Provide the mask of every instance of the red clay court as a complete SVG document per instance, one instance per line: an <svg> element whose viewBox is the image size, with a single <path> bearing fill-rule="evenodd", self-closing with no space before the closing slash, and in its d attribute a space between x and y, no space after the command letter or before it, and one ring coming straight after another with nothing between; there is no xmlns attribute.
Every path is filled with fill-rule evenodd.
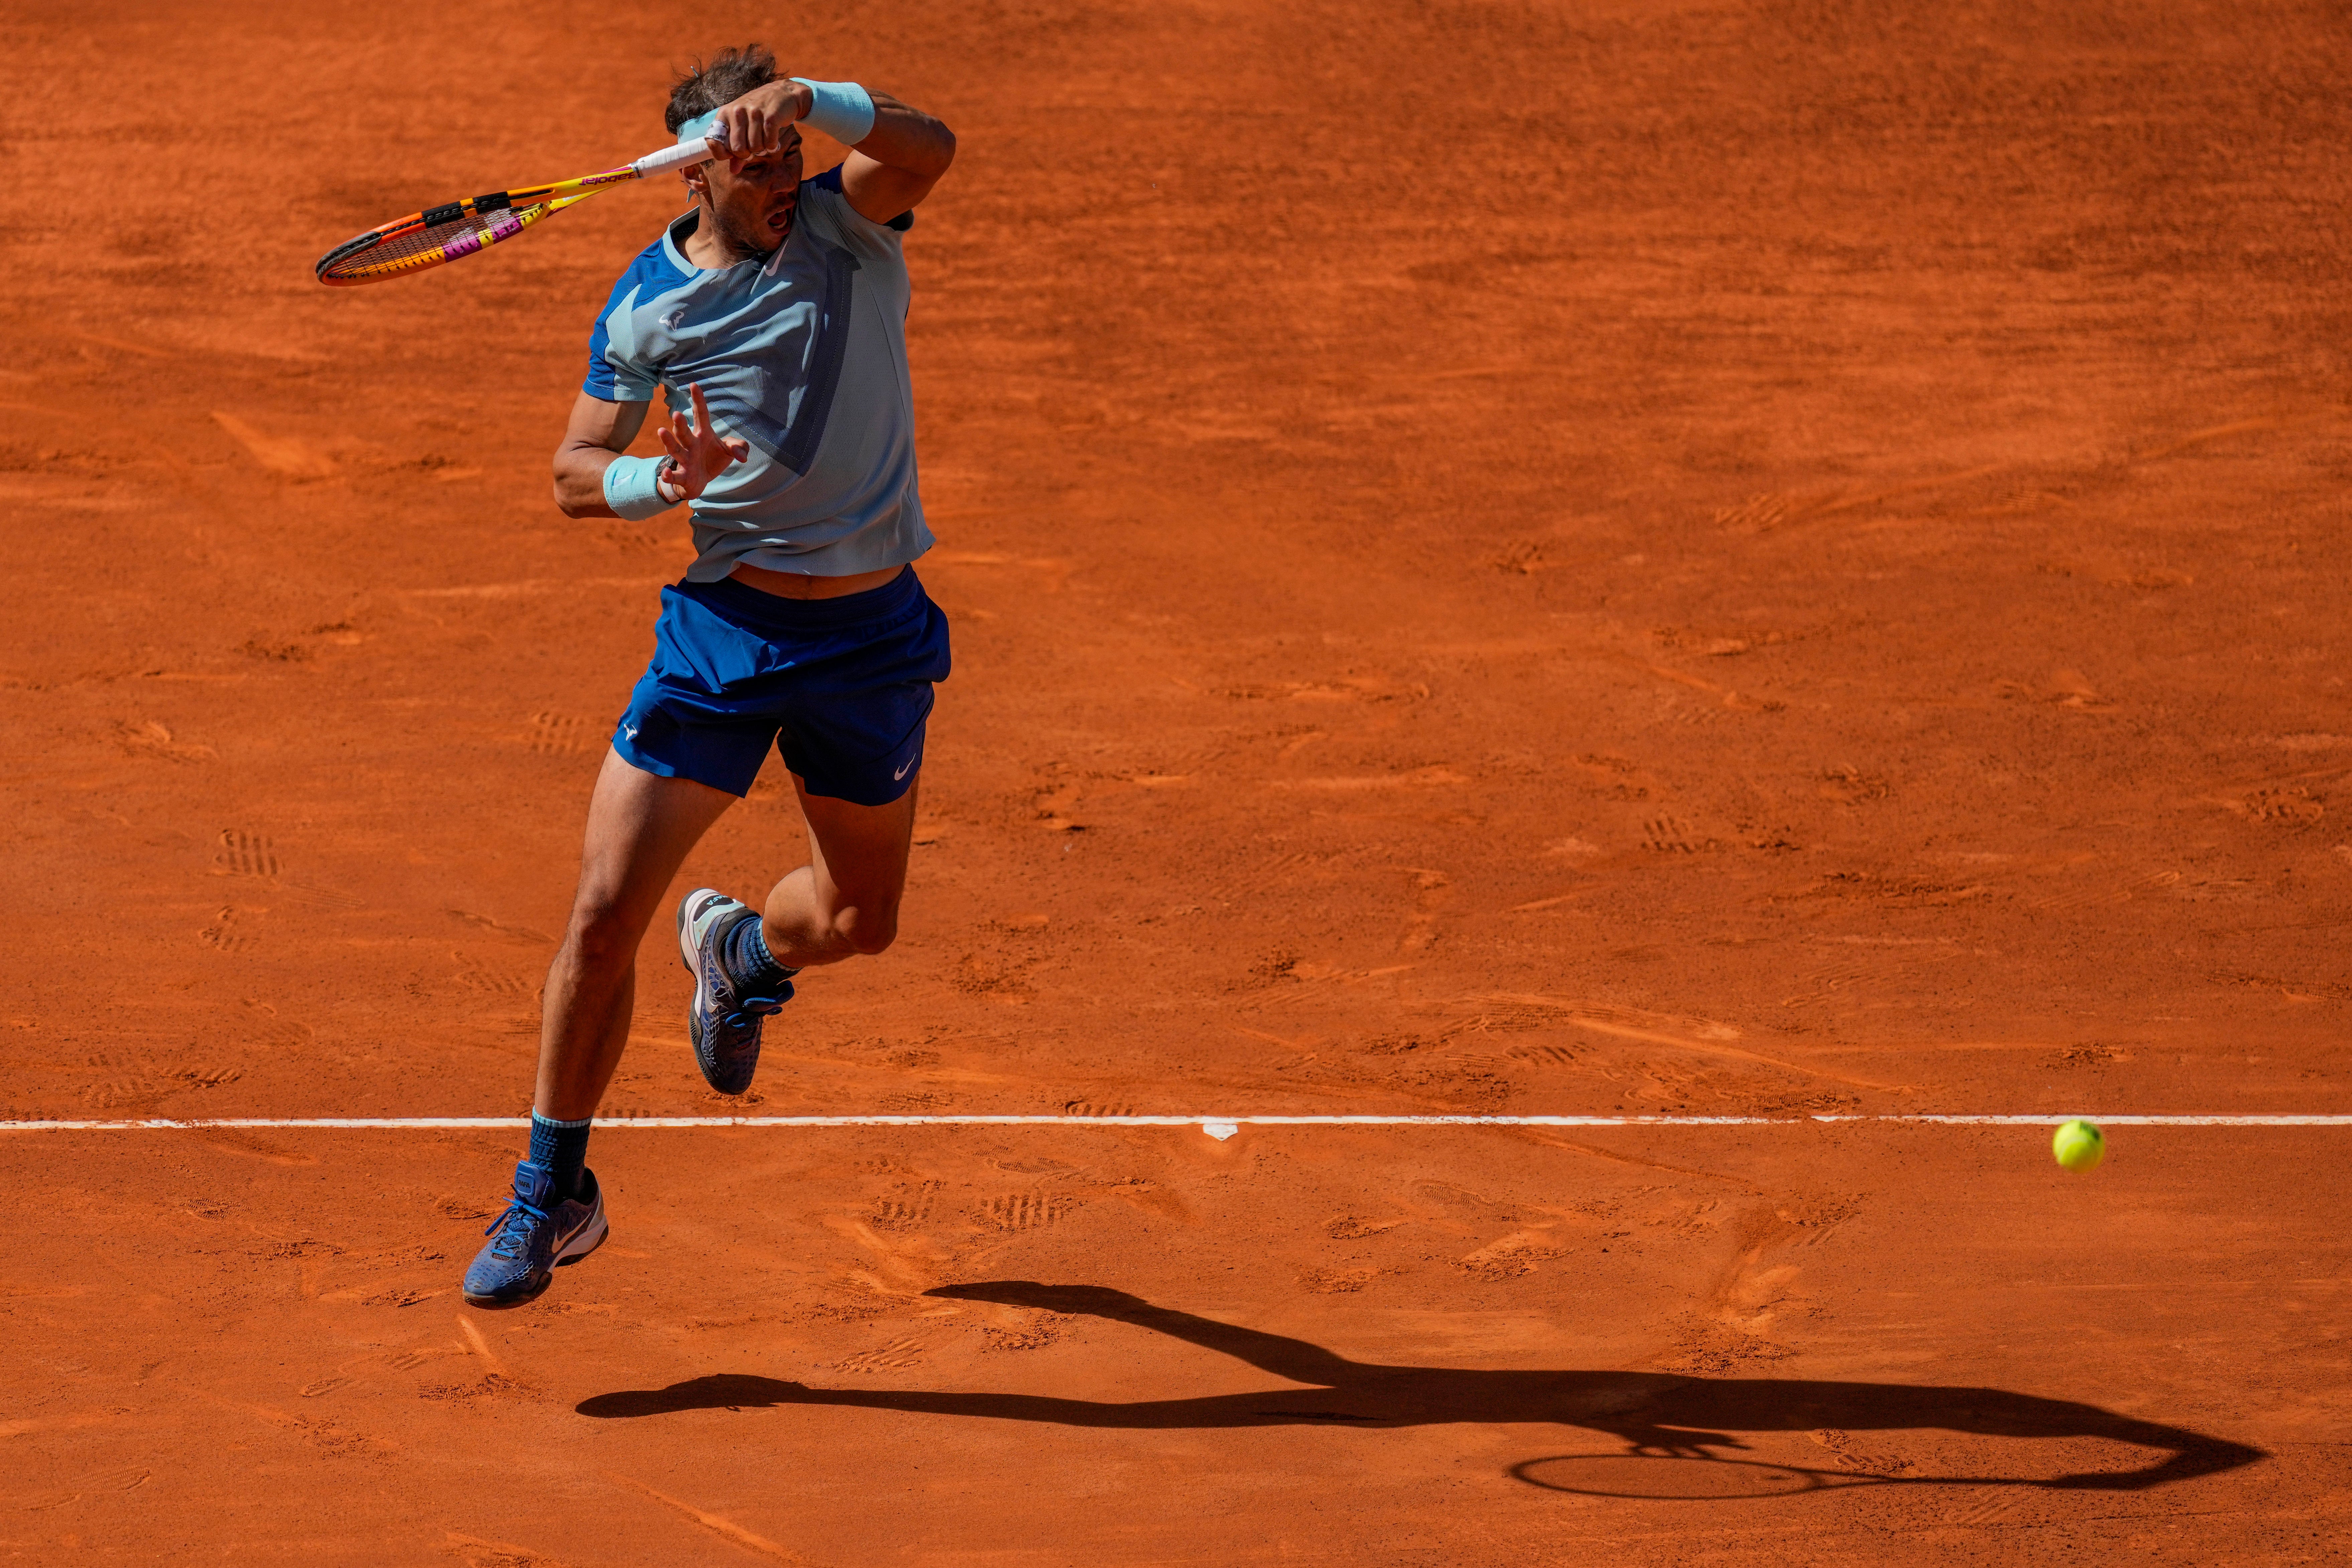
<svg viewBox="0 0 2352 1568"><path fill-rule="evenodd" d="M2352 1478L2345 1163L2351 1116L2352 721L2345 252L2352 24L2326 4L887 5L821 15L738 6L100 5L7 14L5 636L8 897L0 902L0 1121L404 1123L0 1131L10 1218L0 1273L0 1558L26 1563L1065 1564L2115 1561L2293 1563L2340 1556ZM683 1039L686 978L656 931L609 1118L1058 1116L1065 1123L611 1127L595 1134L614 1238L530 1308L483 1314L457 1294L523 1134L417 1118L520 1119L592 778L688 546L683 521L570 522L548 500L548 464L609 281L679 203L626 187L458 268L349 293L318 287L311 261L359 229L452 195L603 168L656 148L674 68L751 37L802 72L887 87L949 121L962 151L908 238L931 591L954 620L900 945L816 977L777 1021L751 1097L708 1093ZM799 853L798 815L775 766L678 884L762 888ZM2070 1176L2048 1154L2050 1124L2080 1113L2108 1125L2106 1165ZM1199 1124L1262 1116L1595 1118L1577 1124Z"/></svg>

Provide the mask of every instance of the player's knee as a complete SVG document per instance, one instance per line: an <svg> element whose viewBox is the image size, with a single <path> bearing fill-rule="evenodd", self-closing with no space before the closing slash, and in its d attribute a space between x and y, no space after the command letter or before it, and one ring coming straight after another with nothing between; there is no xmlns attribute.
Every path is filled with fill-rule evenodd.
<svg viewBox="0 0 2352 1568"><path fill-rule="evenodd" d="M587 969L598 970L632 965L643 931L617 907L586 902L573 910L567 939L578 963Z"/></svg>
<svg viewBox="0 0 2352 1568"><path fill-rule="evenodd" d="M898 912L894 906L879 909L860 908L847 911L839 928L841 935L855 952L864 955L874 955L883 952L894 943L897 936Z"/></svg>
<svg viewBox="0 0 2352 1568"><path fill-rule="evenodd" d="M862 955L877 955L887 950L896 942L895 925L861 925L847 933L847 939L854 951Z"/></svg>

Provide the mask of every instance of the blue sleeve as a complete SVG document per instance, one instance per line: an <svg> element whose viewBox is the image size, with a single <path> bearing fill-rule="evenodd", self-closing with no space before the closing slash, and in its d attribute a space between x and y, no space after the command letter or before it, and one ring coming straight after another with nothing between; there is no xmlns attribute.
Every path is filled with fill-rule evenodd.
<svg viewBox="0 0 2352 1568"><path fill-rule="evenodd" d="M591 331L588 366L582 391L609 402L648 402L659 382L658 369L635 361L635 340L623 317L643 300L649 300L664 287L663 275L672 270L662 262L658 244L641 255L615 283ZM621 321L623 342L614 343L613 329L615 320Z"/></svg>
<svg viewBox="0 0 2352 1568"><path fill-rule="evenodd" d="M604 316L601 314L593 326L589 347L589 364L582 390L591 395L606 401L618 402L616 373L605 358L611 343ZM613 302L608 300L608 312Z"/></svg>

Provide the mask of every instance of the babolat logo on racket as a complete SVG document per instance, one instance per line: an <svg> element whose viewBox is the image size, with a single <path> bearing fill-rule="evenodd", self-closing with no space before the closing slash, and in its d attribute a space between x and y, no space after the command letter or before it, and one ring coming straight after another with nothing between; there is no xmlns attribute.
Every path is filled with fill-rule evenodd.
<svg viewBox="0 0 2352 1568"><path fill-rule="evenodd" d="M564 182L487 194L442 205L378 226L335 247L317 263L315 272L320 282L332 286L352 286L419 272L478 252L519 235L540 221L614 184L703 163L723 155L722 144L713 140L694 140L666 148L621 167Z"/></svg>

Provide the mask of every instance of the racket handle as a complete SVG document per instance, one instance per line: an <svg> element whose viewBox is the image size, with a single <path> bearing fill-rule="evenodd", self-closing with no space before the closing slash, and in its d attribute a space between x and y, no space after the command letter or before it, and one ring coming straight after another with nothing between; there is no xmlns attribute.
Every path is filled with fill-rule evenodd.
<svg viewBox="0 0 2352 1568"><path fill-rule="evenodd" d="M640 177L647 177L709 162L721 155L713 143L705 139L677 144L638 159L631 165Z"/></svg>

